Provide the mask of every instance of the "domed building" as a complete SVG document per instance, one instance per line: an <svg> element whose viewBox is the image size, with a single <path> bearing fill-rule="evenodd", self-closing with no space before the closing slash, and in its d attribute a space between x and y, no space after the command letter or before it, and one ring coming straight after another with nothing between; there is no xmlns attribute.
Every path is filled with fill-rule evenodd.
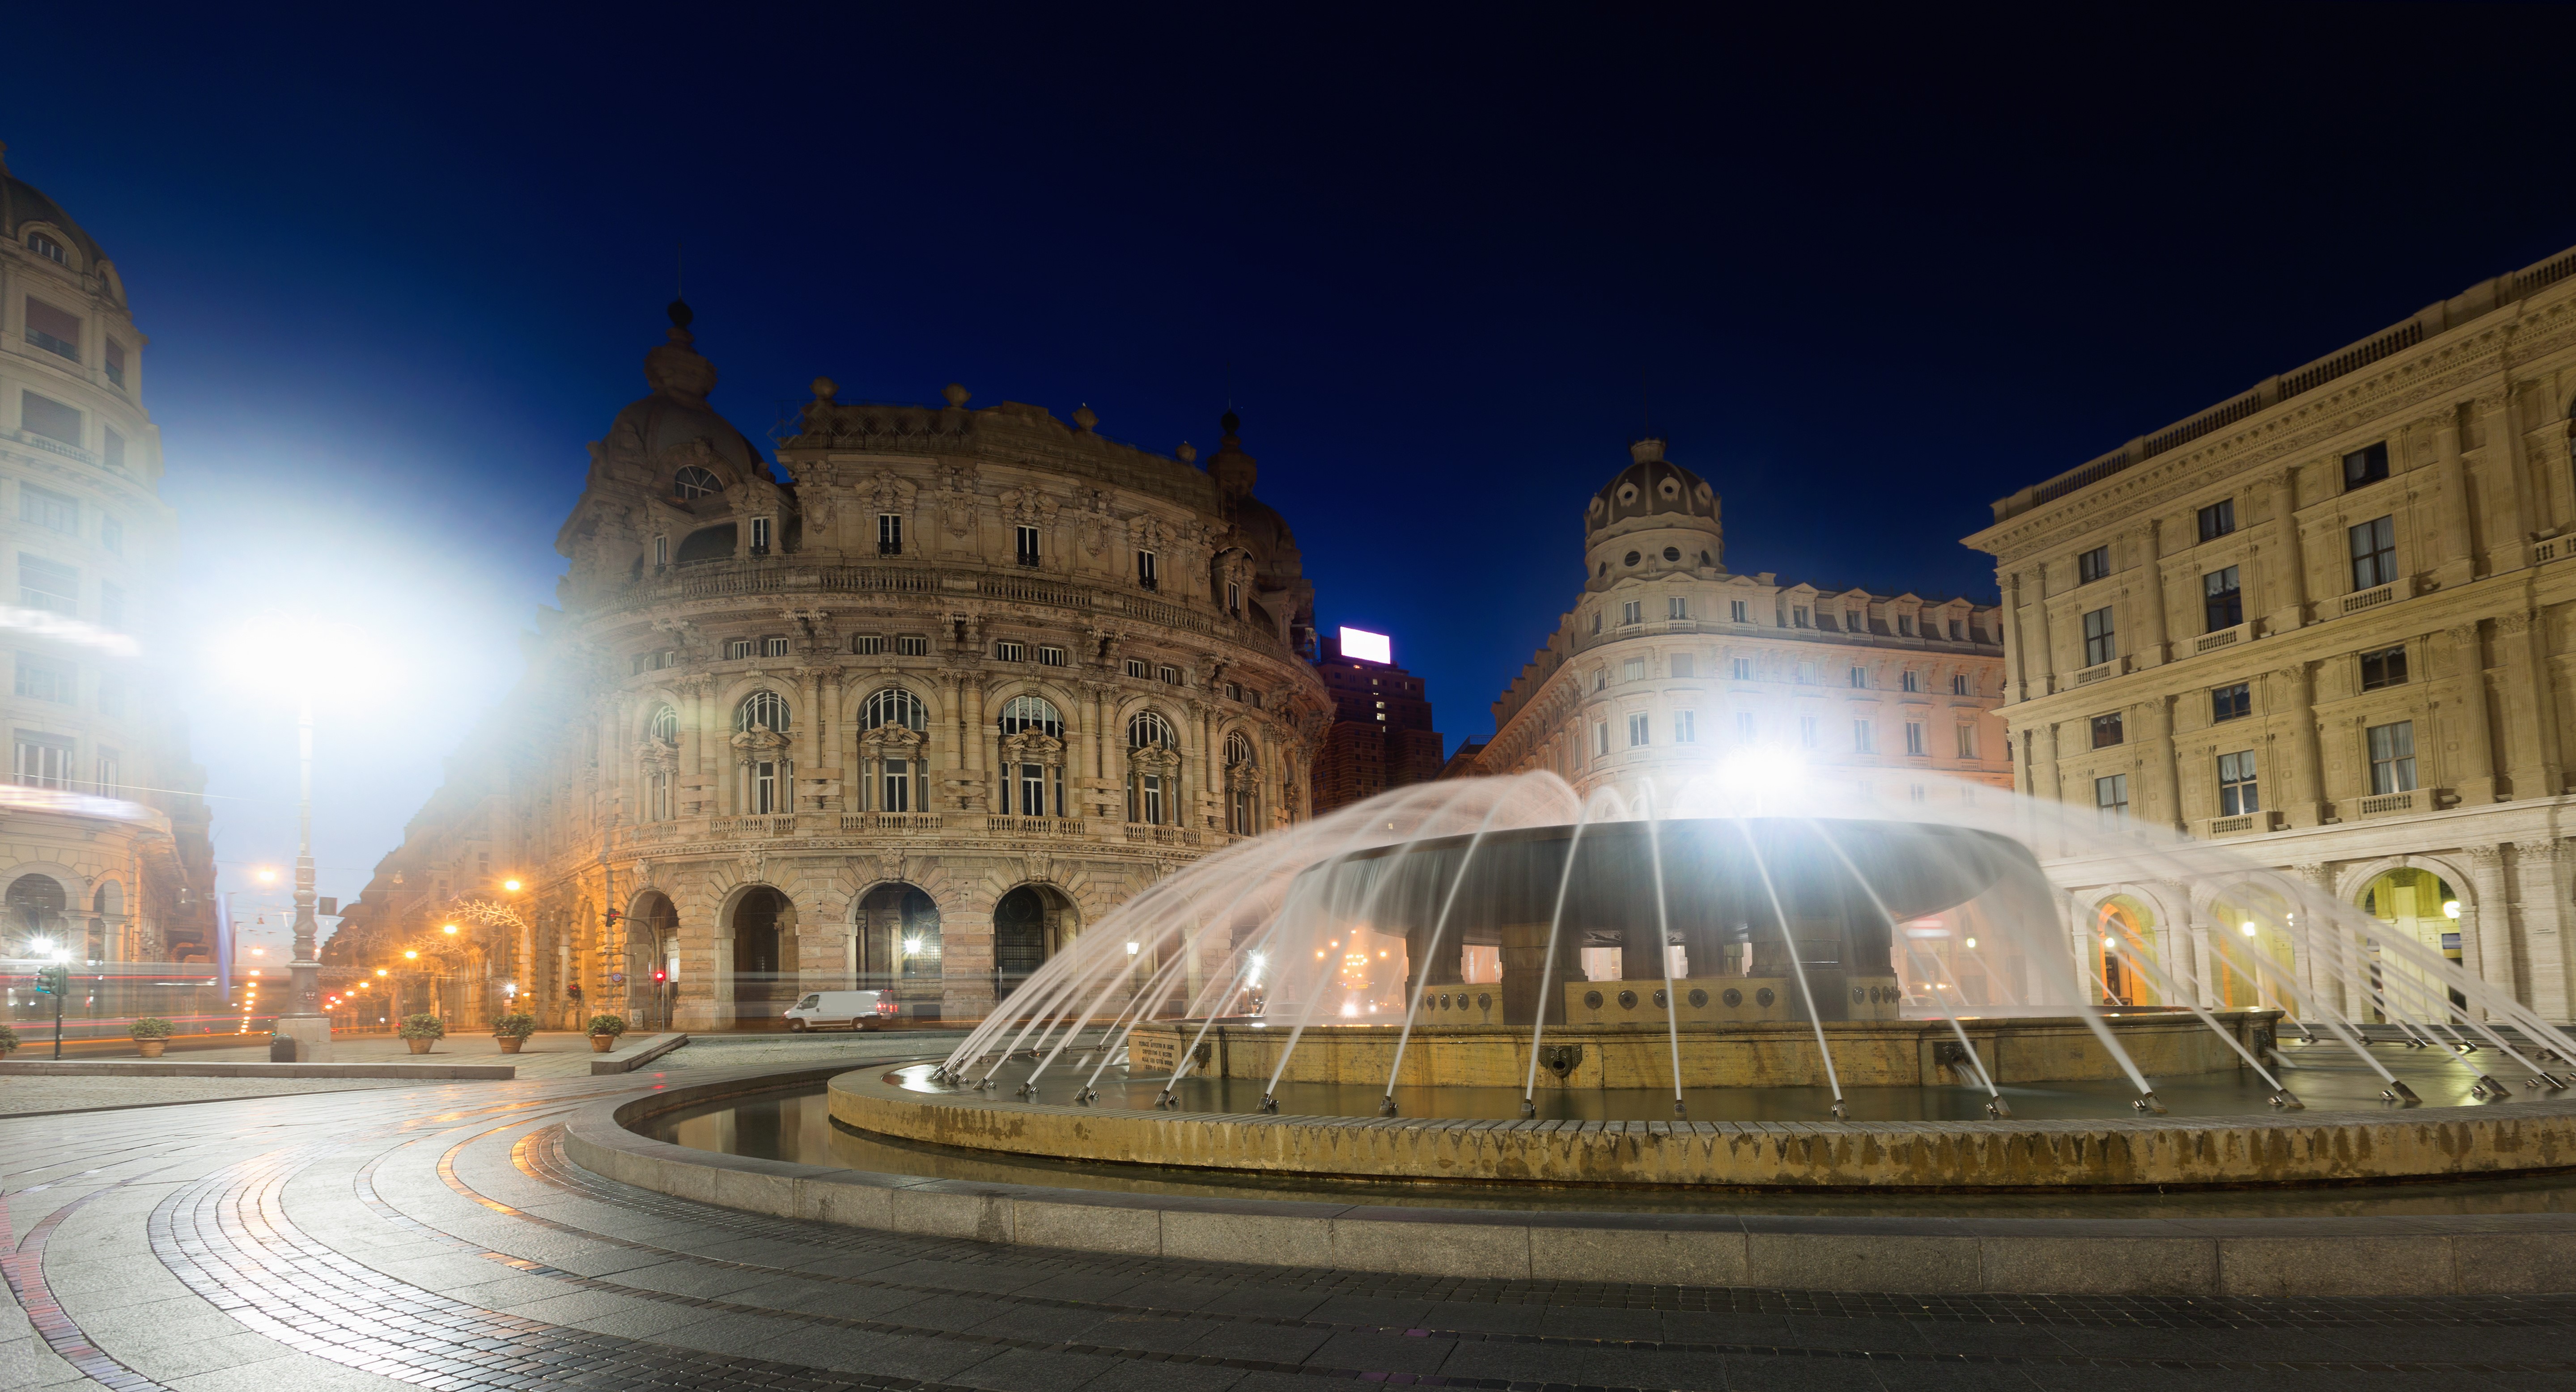
<svg viewBox="0 0 2576 1392"><path fill-rule="evenodd" d="M1296 818L1329 703L1311 666L1313 599L1289 525L1253 493L1257 470L1230 411L1204 469L1189 445L1166 457L1107 439L1087 406L1067 421L1018 402L974 408L962 386L929 407L850 402L822 379L771 464L706 401L717 371L695 348L688 306L674 303L668 340L646 354L649 394L620 411L592 452L587 486L558 535L570 568L532 646L531 674L474 738L333 941L340 960L362 962L517 877L519 929L492 934L462 967L484 1009L514 992L557 1022L605 1006L691 1029L770 1019L807 990L891 987L911 1018L972 1019L1119 902L1191 859ZM651 996L656 968L674 982L668 1002Z"/></svg>
<svg viewBox="0 0 2576 1392"><path fill-rule="evenodd" d="M1584 586L1575 606L1495 705L1496 736L1453 774L1554 770L1583 792L1688 777L1732 750L1761 747L1794 752L1817 776L1848 776L1885 794L1929 789L1906 776L1917 771L2010 788L2011 766L1997 709L2002 695L2002 649L1997 608L1960 598L1938 599L1785 581L1769 571L1747 575L1726 568L1720 497L1704 478L1666 457L1663 439L1633 443L1630 462L1588 501L1584 526Z"/></svg>
<svg viewBox="0 0 2576 1392"><path fill-rule="evenodd" d="M152 677L166 636L152 628L177 555L175 515L157 492L163 465L157 430L141 403L144 346L116 268L101 246L54 201L0 165L0 530L14 587L0 594L0 628L6 629L11 770L0 803L0 958L50 957L66 951L80 963L213 960L213 871L200 771L191 761L171 682Z"/></svg>

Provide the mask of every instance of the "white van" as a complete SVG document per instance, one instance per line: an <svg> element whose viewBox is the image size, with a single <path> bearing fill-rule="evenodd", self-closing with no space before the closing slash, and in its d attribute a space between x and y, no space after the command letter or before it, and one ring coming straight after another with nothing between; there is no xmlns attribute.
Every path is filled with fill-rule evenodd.
<svg viewBox="0 0 2576 1392"><path fill-rule="evenodd" d="M855 1031L890 1023L898 1015L898 1005L893 992L870 990L809 992L783 1013L790 1031L797 1032L829 1027L846 1027Z"/></svg>

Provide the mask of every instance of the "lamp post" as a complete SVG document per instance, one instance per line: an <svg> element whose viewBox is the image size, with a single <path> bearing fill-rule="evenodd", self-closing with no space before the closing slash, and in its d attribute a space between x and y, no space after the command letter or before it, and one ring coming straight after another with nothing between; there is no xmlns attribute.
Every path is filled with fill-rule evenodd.
<svg viewBox="0 0 2576 1392"><path fill-rule="evenodd" d="M316 869L311 845L313 720L309 690L298 693L299 815L298 851L294 874L294 917L289 1014L276 1021L277 1032L294 1038L298 1062L330 1062L331 1049L330 1019L321 1012L316 916Z"/></svg>

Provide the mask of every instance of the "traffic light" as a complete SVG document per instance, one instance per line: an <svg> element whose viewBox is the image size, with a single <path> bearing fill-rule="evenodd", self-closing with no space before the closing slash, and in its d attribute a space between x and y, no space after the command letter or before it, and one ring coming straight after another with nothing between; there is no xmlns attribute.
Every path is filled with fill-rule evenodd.
<svg viewBox="0 0 2576 1392"><path fill-rule="evenodd" d="M68 993L68 966L61 963L39 968L35 975L35 989L38 994L60 996Z"/></svg>
<svg viewBox="0 0 2576 1392"><path fill-rule="evenodd" d="M653 980L658 984L663 982L666 978L666 973L662 970L656 970L653 974Z"/></svg>
<svg viewBox="0 0 2576 1392"><path fill-rule="evenodd" d="M604 926L613 928L623 919L620 911L612 907L605 911Z"/></svg>

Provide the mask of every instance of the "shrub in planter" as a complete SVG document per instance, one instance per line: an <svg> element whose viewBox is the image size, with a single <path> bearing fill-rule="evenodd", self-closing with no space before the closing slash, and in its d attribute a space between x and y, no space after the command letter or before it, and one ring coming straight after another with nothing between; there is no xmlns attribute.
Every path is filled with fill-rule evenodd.
<svg viewBox="0 0 2576 1392"><path fill-rule="evenodd" d="M21 1047L19 1037L13 1029L4 1024L0 1024L0 1058Z"/></svg>
<svg viewBox="0 0 2576 1392"><path fill-rule="evenodd" d="M500 1015L493 1023L493 1032L500 1049L506 1053L517 1053L526 1039L536 1031L537 1023L533 1015L521 1013Z"/></svg>
<svg viewBox="0 0 2576 1392"><path fill-rule="evenodd" d="M444 1037L445 1032L443 1020L435 1014L422 1013L404 1017L398 1027L397 1033L408 1044L411 1054L423 1054L429 1052L436 1041Z"/></svg>
<svg viewBox="0 0 2576 1392"><path fill-rule="evenodd" d="M174 1027L171 1021L160 1017L138 1017L130 1025L130 1034L137 1044L139 1053L146 1058L160 1058Z"/></svg>
<svg viewBox="0 0 2576 1392"><path fill-rule="evenodd" d="M602 1014L592 1016L588 1022L587 1029L594 1052L607 1052L614 1048L618 1036L627 1031L628 1023L622 1015Z"/></svg>

